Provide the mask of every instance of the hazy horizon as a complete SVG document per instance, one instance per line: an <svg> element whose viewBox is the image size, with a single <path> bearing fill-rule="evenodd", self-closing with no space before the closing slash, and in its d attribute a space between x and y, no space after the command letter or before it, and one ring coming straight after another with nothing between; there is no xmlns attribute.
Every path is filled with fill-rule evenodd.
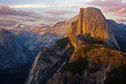
<svg viewBox="0 0 126 84"><path fill-rule="evenodd" d="M99 8L103 13L107 19L112 19L119 23L123 23L126 24L126 14L125 16L126 10L126 0L86 0L88 1L82 0L77 0L79 1L73 0L52 0L32 0L2 0L4 1L0 1L0 22L6 26L11 27L9 26L13 26L17 24L27 24L25 25L38 24L42 23L49 24L54 24L58 22L66 20L72 17L73 17L78 14L80 8L93 7Z"/></svg>

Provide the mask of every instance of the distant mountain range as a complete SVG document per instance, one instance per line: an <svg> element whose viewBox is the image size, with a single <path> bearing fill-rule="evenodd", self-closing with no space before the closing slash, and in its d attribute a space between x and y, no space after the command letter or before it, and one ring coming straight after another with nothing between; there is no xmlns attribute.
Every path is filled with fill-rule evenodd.
<svg viewBox="0 0 126 84"><path fill-rule="evenodd" d="M5 71L8 72L14 73L22 71L25 68L27 72L28 70L34 60L31 70L27 79L27 83L25 84L34 84L47 83L47 81L51 78L51 79L48 83L51 84L59 84L59 82L51 82L54 80L52 79L57 79L55 74L54 73L61 70L65 63L69 64L67 60L71 55L74 51L72 51L76 48L81 49L80 44L84 37L82 36L87 34L89 35L93 38L96 38L101 40L99 41L104 43L103 44L106 44L115 48L119 48L123 51L126 51L126 44L125 46L126 40L126 25L124 24L119 24L114 21L115 20L109 20L111 19L106 20L100 10L95 8L88 8L86 9L82 9L80 10L80 14L66 21L60 22L54 25L39 24L30 26L28 25L21 24L17 24L15 27L6 29L0 28L0 69ZM75 54L71 56L76 59ZM61 78L60 82L64 82ZM121 52L115 51L119 54ZM102 44L102 47L105 48ZM65 76L60 76L63 77Z"/></svg>
<svg viewBox="0 0 126 84"><path fill-rule="evenodd" d="M0 69L3 69L10 72L11 70L12 72L17 71L18 73L18 68L21 68L22 66L27 64L30 60L29 58L30 52L28 49L18 43L15 39L11 32L7 30L3 29L0 28L0 67L1 65Z"/></svg>
<svg viewBox="0 0 126 84"><path fill-rule="evenodd" d="M66 21L62 22L60 22L52 26L53 25L39 24L31 26L26 25L22 24L18 24L14 27L10 29L5 30L9 32L10 32L11 36L13 36L13 39L10 40L16 40L17 44L24 47L24 48L29 50L25 50L33 54L31 56L30 58L32 59L33 62L33 60L36 56L42 46L49 47L47 48L53 47L53 46L57 40L65 36L67 36L70 28L70 24L73 22L77 21L77 20L79 16L78 15ZM112 29L117 40L122 50L125 50L126 46L123 44L125 44L125 40L124 40L126 35L125 33L126 29L126 25L124 24L119 24L117 23L113 20L107 20L108 22L112 27ZM3 37L3 38L7 39L7 37ZM24 54L24 53L25 52L21 53ZM28 56L24 57L27 58L27 57ZM9 38L11 37L8 37L8 39ZM3 43L2 45L4 45ZM12 46L11 48L13 48Z"/></svg>

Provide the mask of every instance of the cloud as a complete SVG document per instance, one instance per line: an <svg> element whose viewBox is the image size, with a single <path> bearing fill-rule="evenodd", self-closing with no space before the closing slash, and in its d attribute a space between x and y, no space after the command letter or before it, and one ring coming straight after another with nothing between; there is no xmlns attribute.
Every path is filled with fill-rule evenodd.
<svg viewBox="0 0 126 84"><path fill-rule="evenodd" d="M34 12L30 11L25 11L21 10L17 9L19 10L9 7L11 6L5 5L0 5L0 18L1 22L3 21L3 25L5 26L9 25L7 26L11 25L10 26L17 24L16 23L26 24L29 25L33 24L46 23L55 23L57 22L66 20L66 18L63 18L66 16L62 17L64 16L56 16L54 17L54 13L56 15L63 15L69 13L75 13L71 11L60 10L54 11L49 12L51 11L45 11L46 15L48 13L49 14L53 15L53 16L47 15L44 16ZM6 22L2 20L5 20L7 21L5 25L5 23ZM9 24L12 22L12 25Z"/></svg>
<svg viewBox="0 0 126 84"><path fill-rule="evenodd" d="M75 13L71 11L61 10L51 11L47 10L47 11L42 12L44 13L54 15L64 15L68 13Z"/></svg>
<svg viewBox="0 0 126 84"><path fill-rule="evenodd" d="M74 4L58 4L52 5L54 4L50 5L52 4L47 5L49 4L23 4L21 5L9 5L10 8L46 8L59 7L75 7L80 5L76 4L78 5Z"/></svg>
<svg viewBox="0 0 126 84"><path fill-rule="evenodd" d="M23 19L17 19L15 20L26 21L31 22L35 22L37 21L33 19L29 19L23 18L25 19L21 18Z"/></svg>
<svg viewBox="0 0 126 84"><path fill-rule="evenodd" d="M18 22L10 20L0 20L0 26L3 27L10 27L16 25Z"/></svg>
<svg viewBox="0 0 126 84"><path fill-rule="evenodd" d="M121 8L121 9L116 12L118 13L125 13L126 12L125 8Z"/></svg>
<svg viewBox="0 0 126 84"><path fill-rule="evenodd" d="M0 5L0 15L9 15L18 16L22 16L34 18L38 18L43 17L39 14L31 11L27 11L17 10L11 8L7 5Z"/></svg>
<svg viewBox="0 0 126 84"><path fill-rule="evenodd" d="M125 12L126 14L126 9L125 11L126 7L126 2L123 2L123 0L93 0L87 3L87 4L91 6L97 6L101 7L102 10L106 13L110 13L110 12L114 15L124 17L126 17Z"/></svg>
<svg viewBox="0 0 126 84"><path fill-rule="evenodd" d="M60 17L58 18L48 18L47 21L52 23L53 22L54 23L64 21L67 19L65 18Z"/></svg>
<svg viewBox="0 0 126 84"><path fill-rule="evenodd" d="M40 4L35 5L31 4L23 4L21 5L9 5L10 8L42 8L53 7L53 5Z"/></svg>
<svg viewBox="0 0 126 84"><path fill-rule="evenodd" d="M121 5L119 4L123 1L121 0L93 0L87 3L89 5L93 5L97 6L106 7L110 6L113 7L111 6Z"/></svg>
<svg viewBox="0 0 126 84"><path fill-rule="evenodd" d="M115 11L115 15L123 17L126 17L126 9L124 8L122 8L116 12Z"/></svg>

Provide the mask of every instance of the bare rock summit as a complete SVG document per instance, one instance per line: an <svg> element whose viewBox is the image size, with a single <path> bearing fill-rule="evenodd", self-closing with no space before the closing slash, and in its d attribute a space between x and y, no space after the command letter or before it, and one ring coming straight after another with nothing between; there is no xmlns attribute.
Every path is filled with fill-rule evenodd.
<svg viewBox="0 0 126 84"><path fill-rule="evenodd" d="M79 17L77 21L72 23L71 25L69 34L69 38L71 42L74 46L75 48L77 45L77 41L78 41L76 37L76 36L80 35L84 35L89 34L93 37L95 38L99 38L103 41L107 43L108 45L115 46L119 48L119 47L115 38L111 29L111 25L109 24L104 16L100 10L96 8L90 7L86 8L80 8L80 10Z"/></svg>

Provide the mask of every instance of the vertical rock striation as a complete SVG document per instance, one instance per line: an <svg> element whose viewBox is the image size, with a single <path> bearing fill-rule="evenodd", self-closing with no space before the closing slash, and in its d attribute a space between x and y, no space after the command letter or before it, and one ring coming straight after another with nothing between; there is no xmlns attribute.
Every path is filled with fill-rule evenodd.
<svg viewBox="0 0 126 84"><path fill-rule="evenodd" d="M93 37L95 38L99 38L105 42L109 45L118 47L119 49L119 47L116 41L112 31L111 28L111 27L104 16L103 16L102 12L98 9L90 7L88 8L80 8L79 19L75 22L72 23L70 28L69 37L69 38L71 42L74 46L75 48L77 44L77 41L76 36L80 35L84 35L89 34Z"/></svg>

